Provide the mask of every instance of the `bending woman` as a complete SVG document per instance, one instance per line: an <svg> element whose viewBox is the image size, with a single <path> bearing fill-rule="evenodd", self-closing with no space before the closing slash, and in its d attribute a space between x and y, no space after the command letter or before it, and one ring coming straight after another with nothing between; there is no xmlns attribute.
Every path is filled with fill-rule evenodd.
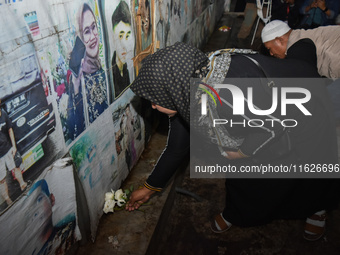
<svg viewBox="0 0 340 255"><path fill-rule="evenodd" d="M143 188L133 192L127 205L127 210L131 211L139 208L140 205L148 200L153 193L161 191L187 155L190 146L189 127L190 113L189 90L190 78L197 68L204 63L208 62L207 56L199 50L182 43L177 43L174 45L163 49L147 57L143 62L143 66L140 73L130 87L136 94L150 101L153 108L169 116L169 129L168 140L166 148L159 159L153 171L144 184Z"/></svg>
<svg viewBox="0 0 340 255"><path fill-rule="evenodd" d="M146 59L139 75L130 87L138 95L151 101L153 108L169 115L170 119L170 129L167 147L142 189L133 192L126 207L129 211L139 208L140 204L146 202L154 192L160 191L176 170L179 164L189 150L190 143L188 125L190 118L189 92L190 86L190 77L200 73L205 76L209 62L205 55L198 50L182 43L178 43L167 48L160 50ZM324 231L325 219L325 209L332 209L337 206L339 190L338 180L321 179L226 179L226 204L223 212L215 217L211 225L213 231L219 233L228 230L232 224L243 226L252 226L264 224L276 218L294 219L307 218L304 237L309 240L315 240L321 237ZM298 120L299 126L291 130L291 135L294 145L293 152L283 158L270 162L274 164L320 163L337 164L337 149L335 131L327 102L327 96L323 87L311 88L312 98L307 106L313 115L306 117L294 111L288 112L286 118L293 118ZM266 141L279 136L283 129L275 125L274 127L247 129L238 128L229 130L230 134L243 137L243 141L239 145L237 151L226 151L227 155L226 163L232 163L238 166L257 164L255 160L266 157L266 153L271 151L271 144ZM264 69L268 77L318 77L315 68L297 60L281 60L253 54L251 58L255 59ZM227 78L236 77L263 77L263 71L246 57L236 55L227 57L225 69L220 70ZM248 86L254 86L255 102L268 102L268 95L257 86L246 84L237 84L242 91ZM233 116L232 109L225 104L217 109L220 118L229 119ZM222 89L219 95L228 101L230 96ZM286 86L278 83L279 88Z"/></svg>

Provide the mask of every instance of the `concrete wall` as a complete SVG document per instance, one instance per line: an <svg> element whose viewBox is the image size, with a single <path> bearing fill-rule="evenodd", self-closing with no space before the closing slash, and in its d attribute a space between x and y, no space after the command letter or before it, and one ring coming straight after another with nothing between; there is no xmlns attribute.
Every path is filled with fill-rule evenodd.
<svg viewBox="0 0 340 255"><path fill-rule="evenodd" d="M150 134L144 130L147 124L140 114L141 102L128 87L135 77L135 71L132 60L135 55L137 46L145 49L152 41L152 34L146 29L141 30L142 46L137 39L138 30L135 20L141 5L147 11L142 15L143 25L146 17L156 17L149 25L149 31L155 30L155 41L160 41L160 49L179 41L183 41L200 48L207 40L224 10L224 0L154 0L155 14L148 14L148 1L88 0L1 0L0 5L0 90L1 106L8 114L13 126L17 148L23 159L21 166L24 180L32 184L49 176L47 183L59 196L56 200L72 203L64 197L62 191L77 190L64 183L56 170L50 175L54 163L63 164L60 159L66 157L72 158L76 178L84 192L87 205L92 237L94 239L98 223L103 212L104 194L111 189L118 189L141 154ZM13 173L7 170L6 176L1 182L0 211L0 225L13 224L10 234L2 232L0 236L1 243L9 243L20 235L19 228L21 216L16 211L33 185L22 191ZM72 233L68 245L82 238L76 223L82 220L73 210ZM63 213L59 204L58 220L70 216L70 211ZM3 252L21 253L22 250L4 246ZM26 240L35 239L38 234L27 233ZM8 195L14 203L5 203L6 191L7 185ZM25 216L33 210L25 206ZM60 250L68 250L65 244ZM7 131L1 130L6 137ZM37 227L38 232L43 230Z"/></svg>

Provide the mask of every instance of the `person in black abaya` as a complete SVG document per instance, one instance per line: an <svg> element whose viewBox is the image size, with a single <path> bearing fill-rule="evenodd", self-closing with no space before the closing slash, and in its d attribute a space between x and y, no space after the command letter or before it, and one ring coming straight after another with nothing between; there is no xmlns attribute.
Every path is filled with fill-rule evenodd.
<svg viewBox="0 0 340 255"><path fill-rule="evenodd" d="M308 217L305 229L304 237L309 240L315 240L320 238L324 232L324 224L325 210L332 210L337 206L339 199L339 179L226 179L226 205L221 215L217 217L216 221L221 223L222 227L212 228L217 232L222 232L233 224L240 226L254 226L267 223L274 219L303 219ZM285 157L269 162L273 165L287 165L294 164L298 165L327 164L334 166L338 165L337 152L337 144L335 128L330 102L326 89L322 84L314 83L305 84L298 80L289 80L293 84L280 84L283 80L276 81L276 87L302 87L308 89L312 96L310 101L304 106L311 112L312 116L304 116L297 108L287 111L286 119L296 119L299 124L294 128L289 129L293 145L293 151ZM292 77L299 78L308 77L319 78L317 70L303 61L293 60L282 61L260 55L251 55L261 66L260 68L243 56L233 56L227 77L263 77L262 67L268 77ZM264 131L237 127L237 135L243 135L245 139L239 148L243 156L236 154L235 158L239 158L238 162L233 160L236 164L245 165L255 165L253 159L259 157L266 158L266 153L270 154L270 147L257 153L253 153L271 137L272 133ZM266 100L271 102L271 98L263 88L261 84L239 84L239 88L246 91L247 87L254 87L254 102L257 106L266 105ZM221 119L228 119L232 118L239 123L243 117L236 118L224 103L218 110ZM227 90L220 90L220 96L226 100L231 100ZM261 117L245 112L250 119L261 119ZM280 133L282 126L271 128L274 133ZM318 221L317 225L310 224L311 219ZM269 109L268 104L261 109ZM278 113L275 117L283 119ZM236 131L229 129L231 134ZM262 116L263 120L268 116Z"/></svg>
<svg viewBox="0 0 340 255"><path fill-rule="evenodd" d="M211 66L208 58L197 49L183 43L177 43L159 51L145 59L140 73L130 88L138 95L150 101L153 108L168 115L170 124L167 146L147 180L142 188L133 192L126 206L127 210L132 211L139 208L141 204L147 201L151 195L162 190L189 151L190 141L188 128L190 119L190 77L206 77ZM241 226L253 226L263 224L278 218L288 219L307 218L304 237L309 240L315 240L321 237L324 231L325 219L325 210L330 210L337 206L339 199L339 180L326 179L226 179L226 205L222 213L216 216L211 225L213 231L219 233L228 230L233 224ZM312 96L306 107L312 112L312 116L305 117L301 112L288 111L287 115L298 120L299 126L291 132L291 138L293 142L293 152L283 158L276 159L272 164L293 163L318 163L337 164L337 149L335 129L331 121L327 95L324 88L315 86L310 89ZM257 66L243 54L230 56L228 52L216 54L226 54L222 72L226 73L226 78L243 77L319 77L315 68L300 60L276 59L252 53L251 58L257 61L261 67ZM283 132L282 128L275 125L266 129L255 129L250 132L246 129L229 130L231 135L236 134L243 137L242 143L234 150L227 150L225 162L237 165L247 165L257 164L259 159L263 158L270 162L270 158L265 155L272 150L269 140L278 137ZM270 95L260 89L264 87L254 85L254 102L259 103L271 99ZM224 105L217 108L219 117L227 119L233 117L231 108ZM230 100L227 90L220 90L220 96L226 100ZM246 87L250 84L239 84L239 88ZM278 88L290 85L278 83Z"/></svg>

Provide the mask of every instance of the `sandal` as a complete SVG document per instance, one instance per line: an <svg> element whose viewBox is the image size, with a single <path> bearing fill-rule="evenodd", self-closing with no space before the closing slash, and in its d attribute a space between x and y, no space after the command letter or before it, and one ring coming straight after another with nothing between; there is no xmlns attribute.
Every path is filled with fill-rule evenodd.
<svg viewBox="0 0 340 255"><path fill-rule="evenodd" d="M319 239L324 235L325 231L325 224L326 218L326 214L325 212L320 215L316 214L315 214L307 218L304 229L304 233L303 236L305 240L311 241L315 241Z"/></svg>
<svg viewBox="0 0 340 255"><path fill-rule="evenodd" d="M230 229L232 225L232 224L228 222L223 218L222 213L221 213L213 217L215 218L211 220L210 225L211 230L216 233L222 233Z"/></svg>

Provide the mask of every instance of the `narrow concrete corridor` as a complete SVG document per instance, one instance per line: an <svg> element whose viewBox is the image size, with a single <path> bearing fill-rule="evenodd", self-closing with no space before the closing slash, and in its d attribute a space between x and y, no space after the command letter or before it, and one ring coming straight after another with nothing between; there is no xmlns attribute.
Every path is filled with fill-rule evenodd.
<svg viewBox="0 0 340 255"><path fill-rule="evenodd" d="M208 255L271 255L275 254L280 255L300 255L304 254L315 255L340 255L340 207L330 214L327 223L326 235L320 240L315 242L305 241L302 236L304 221L300 220L277 220L264 226L245 228L234 226L227 232L220 234L216 234L211 231L209 220L223 209L225 199L224 184L224 179L190 179L188 167L183 166L166 190L159 195L153 197L147 205L142 206L140 210L130 213L123 210L111 214L103 215L99 225L95 242L89 242L72 252L77 255L95 255L118 254L141 255L145 254L166 255L170 254L181 255L201 254ZM132 185L136 188L142 184L152 169L163 149L167 138L167 127L166 120L162 119L161 124L152 137L137 165L132 171L129 177L123 184L123 189ZM203 50L210 51L222 48L238 47L249 48L252 34L245 40L241 42L237 40L236 35L243 19L242 13L228 13L222 17L208 43ZM203 200L197 201L194 197L181 194L179 188L193 192ZM222 32L217 29L224 24L232 29L227 32ZM259 49L260 45L259 37L254 42L254 47ZM337 129L338 137L338 144L340 144L340 125ZM115 238L116 242L109 242L110 238Z"/></svg>

